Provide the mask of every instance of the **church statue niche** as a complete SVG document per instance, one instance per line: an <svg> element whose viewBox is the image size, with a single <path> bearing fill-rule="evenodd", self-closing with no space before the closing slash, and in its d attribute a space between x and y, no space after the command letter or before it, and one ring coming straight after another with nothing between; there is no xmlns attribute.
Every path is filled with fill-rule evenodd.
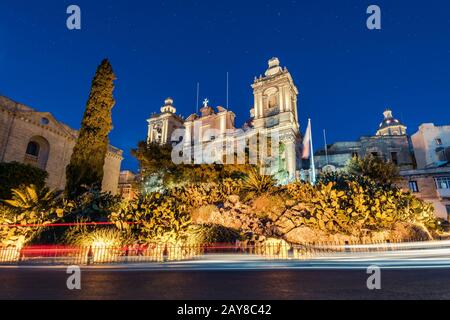
<svg viewBox="0 0 450 320"><path fill-rule="evenodd" d="M275 87L271 87L264 92L264 116L267 117L273 116L279 114L280 110L279 103L279 92L278 88Z"/></svg>
<svg viewBox="0 0 450 320"><path fill-rule="evenodd" d="M162 123L158 123L154 125L153 129L153 133L154 141L158 143L162 143Z"/></svg>

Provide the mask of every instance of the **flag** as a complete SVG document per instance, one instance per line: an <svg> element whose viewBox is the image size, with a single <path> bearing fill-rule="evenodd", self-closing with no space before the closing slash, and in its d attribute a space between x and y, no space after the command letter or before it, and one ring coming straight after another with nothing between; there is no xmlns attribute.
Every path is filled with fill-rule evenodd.
<svg viewBox="0 0 450 320"><path fill-rule="evenodd" d="M308 119L308 125L303 141L303 150L302 159L310 159L310 181L313 186L316 182L316 173L314 159L314 153L312 139L312 130L311 119Z"/></svg>
<svg viewBox="0 0 450 320"><path fill-rule="evenodd" d="M309 159L311 154L311 121L309 118L308 122L308 126L306 130L305 135L303 139L303 144L302 159Z"/></svg>

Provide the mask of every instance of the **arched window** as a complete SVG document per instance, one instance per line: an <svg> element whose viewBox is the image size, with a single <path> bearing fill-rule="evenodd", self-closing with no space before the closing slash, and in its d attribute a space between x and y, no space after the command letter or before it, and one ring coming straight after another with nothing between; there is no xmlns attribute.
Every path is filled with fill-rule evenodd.
<svg viewBox="0 0 450 320"><path fill-rule="evenodd" d="M34 141L30 141L28 144L26 152L27 155L32 155L30 156L38 157L39 155L40 147L38 143Z"/></svg>
<svg viewBox="0 0 450 320"><path fill-rule="evenodd" d="M33 136L29 141L27 145L26 151L25 153L24 162L31 165L36 166L44 170L46 169L48 158L49 160L50 149L50 145L47 139L41 136Z"/></svg>

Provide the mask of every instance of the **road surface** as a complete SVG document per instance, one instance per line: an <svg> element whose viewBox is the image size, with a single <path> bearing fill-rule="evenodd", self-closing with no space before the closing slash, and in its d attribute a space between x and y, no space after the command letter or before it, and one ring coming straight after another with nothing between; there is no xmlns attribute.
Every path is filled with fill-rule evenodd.
<svg viewBox="0 0 450 320"><path fill-rule="evenodd" d="M450 268L410 269L381 269L381 290L371 291L367 289L366 283L368 276L365 269L286 269L246 270L240 269L218 270L155 270L143 268L117 268L109 269L97 268L83 269L82 274L82 287L80 291L71 291L66 288L66 281L68 276L64 268L0 268L0 299L159 299L203 300L218 299L253 299L257 300L264 299L450 299Z"/></svg>
<svg viewBox="0 0 450 320"><path fill-rule="evenodd" d="M355 246L353 252L328 253L303 260L290 260L268 261L256 256L234 255L205 255L200 260L166 263L134 264L82 267L81 280L81 290L68 290L66 283L68 276L65 266L0 266L0 299L143 299L158 300L162 299L179 300L249 300L348 299L450 299L450 242L429 242L431 243L408 244L385 248L381 251L372 251L378 247ZM381 269L381 290L368 290L367 285L367 267L376 265Z"/></svg>

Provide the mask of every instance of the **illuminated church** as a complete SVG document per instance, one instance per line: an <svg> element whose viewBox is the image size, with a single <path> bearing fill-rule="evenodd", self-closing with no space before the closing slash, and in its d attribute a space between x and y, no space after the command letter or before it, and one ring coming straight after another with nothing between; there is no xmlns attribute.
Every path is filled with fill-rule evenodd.
<svg viewBox="0 0 450 320"><path fill-rule="evenodd" d="M296 178L301 165L301 137L297 105L298 90L291 75L287 69L282 67L278 58L271 58L268 63L268 67L264 74L254 78L253 86L254 106L249 108L251 119L246 122L242 128L235 128L235 113L221 106L214 108L205 100L199 114L195 113L185 118L177 114L172 98L167 98L159 114L152 115L148 120L148 143L171 144L184 155L184 159L192 160L196 163L204 163L205 159L202 156L202 149L213 146L221 150L245 140L245 151L252 150L252 141L260 141L261 137L275 137L281 147L277 156L277 167L274 171L284 171L289 181Z"/></svg>

